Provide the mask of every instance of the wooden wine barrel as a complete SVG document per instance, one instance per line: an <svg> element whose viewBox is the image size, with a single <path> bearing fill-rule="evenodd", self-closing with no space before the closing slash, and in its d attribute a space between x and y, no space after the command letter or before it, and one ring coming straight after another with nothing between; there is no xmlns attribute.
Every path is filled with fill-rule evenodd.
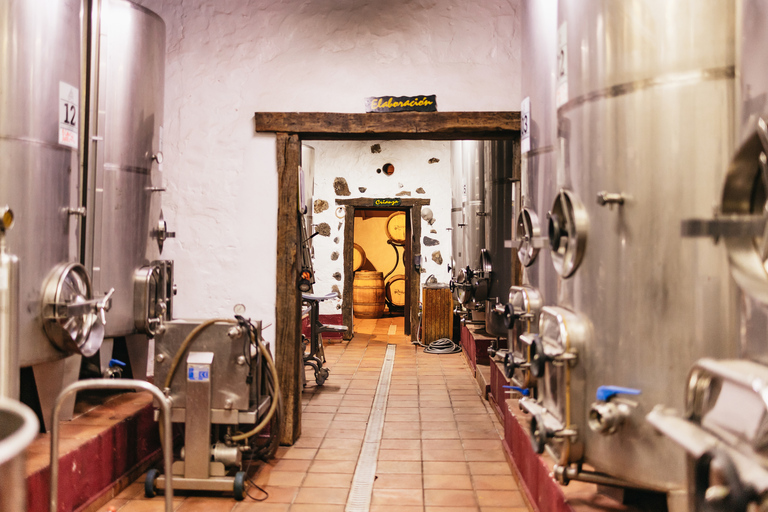
<svg viewBox="0 0 768 512"><path fill-rule="evenodd" d="M406 224L405 226L406 217L405 212L399 211L391 214L388 218L385 225L385 230L388 238L397 244L401 244L405 243L406 237Z"/></svg>
<svg viewBox="0 0 768 512"><path fill-rule="evenodd" d="M360 318L379 318L383 315L385 303L383 275L382 272L370 271L356 271L353 286L353 312L355 317Z"/></svg>
<svg viewBox="0 0 768 512"><path fill-rule="evenodd" d="M366 256L365 252L363 248L357 244L353 244L353 270L357 270L361 268L366 262Z"/></svg>
<svg viewBox="0 0 768 512"><path fill-rule="evenodd" d="M387 301L397 308L404 308L405 304L405 294L406 290L405 281L405 275L399 274L401 275L394 275L389 277L385 285L385 294Z"/></svg>

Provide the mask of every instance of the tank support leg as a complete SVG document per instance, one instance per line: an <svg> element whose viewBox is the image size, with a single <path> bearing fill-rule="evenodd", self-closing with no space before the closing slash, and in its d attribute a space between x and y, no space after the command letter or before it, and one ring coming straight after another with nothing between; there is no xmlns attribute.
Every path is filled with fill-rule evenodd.
<svg viewBox="0 0 768 512"><path fill-rule="evenodd" d="M79 377L82 355L73 355L66 358L51 362L42 363L33 367L34 376L43 417L44 426L47 433L51 428L51 415L56 398L63 389L77 381ZM75 395L71 394L62 404L59 419L64 420L71 420L73 416L75 403Z"/></svg>

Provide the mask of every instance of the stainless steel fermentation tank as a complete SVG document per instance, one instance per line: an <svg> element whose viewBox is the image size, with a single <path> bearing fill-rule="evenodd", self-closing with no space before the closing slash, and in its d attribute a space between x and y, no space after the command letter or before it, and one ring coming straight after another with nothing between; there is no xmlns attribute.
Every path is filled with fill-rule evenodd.
<svg viewBox="0 0 768 512"><path fill-rule="evenodd" d="M527 367L532 336L537 332L542 306L556 304L558 276L553 267L546 242L546 216L556 192L555 179L556 164L557 120L555 105L555 80L557 60L557 0L523 2L521 46L522 59L526 63L526 71L521 77L523 103L521 107L521 167L520 204L515 219L514 236L518 259L522 265L522 282L509 288L507 311L508 324L513 328L509 333L508 352L504 355L505 371L518 387L533 385Z"/></svg>
<svg viewBox="0 0 768 512"><path fill-rule="evenodd" d="M768 459L765 453L765 433L768 429L768 405L766 401L768 376L768 274L766 270L766 199L768 192L768 80L764 64L768 51L768 38L764 28L768 20L768 6L763 1L743 0L739 2L737 24L737 91L735 132L739 147L727 169L719 212L712 218L686 219L681 230L689 236L722 239L727 250L731 273L742 290L740 339L734 337L722 342L739 345L740 359L721 360L706 358L697 362L690 371L687 383L676 391L685 401L685 407L657 407L647 417L649 422L687 451L691 461L689 484L694 497L694 511L746 512L753 502L763 509L768 505Z"/></svg>
<svg viewBox="0 0 768 512"><path fill-rule="evenodd" d="M85 264L92 271L94 288L99 291L115 288L105 334L108 339L102 351L102 367L111 359L111 338L125 336L135 378L145 378L147 351L147 335L153 336L163 323L171 318L174 291L172 261L161 260L164 242L175 234L170 232L161 210L161 195L165 190L162 169L164 73L165 53L165 24L158 15L141 6L125 0L101 0L101 12L94 10L93 34L101 34L91 40L91 74L88 86L90 114L88 127L89 139L86 158L89 179L88 210L95 213L86 217Z"/></svg>
<svg viewBox="0 0 768 512"><path fill-rule="evenodd" d="M81 177L78 154L82 146L81 35L81 2L74 0L52 2L31 0L22 2L4 2L0 9L1 67L3 71L0 89L0 151L4 155L0 164L0 205L7 205L14 212L15 224L6 235L7 251L18 258L18 296L10 300L18 306L18 337L11 341L18 344L18 366L32 368L38 397L29 396L30 400L40 402L44 418L48 416L58 391L78 377L81 355L92 355L100 348L104 331L104 314L108 301L95 298L89 274L78 262L81 236L79 218L87 213L81 203ZM15 319L3 316L3 331Z"/></svg>
<svg viewBox="0 0 768 512"><path fill-rule="evenodd" d="M505 323L505 308L508 298L509 287L513 284L514 272L513 252L511 247L507 245L512 238L512 226L517 206L516 196L520 180L519 157L520 145L518 140L491 140L482 142L484 154L484 206L485 234L482 252L483 265L488 268L485 313L485 330L489 335L505 339L505 349L508 329Z"/></svg>
<svg viewBox="0 0 768 512"><path fill-rule="evenodd" d="M531 433L536 442L547 447L558 461L555 473L563 482L573 478L667 492L671 509L680 509L685 502L686 463L683 451L653 430L643 417L660 401L683 407L682 395L670 398L670 390L682 388L688 368L701 356L729 357L735 348L724 341L738 335L735 292L726 270L725 255L708 241L682 239L679 226L683 218L711 215L731 148L734 47L734 3L720 0L642 0L627 2L559 0L558 7L558 74L555 93L558 107L557 184L559 190L550 207L547 232L554 265L561 277L557 306L543 309L531 368L538 378L539 399L521 401L534 416ZM596 472L582 471L581 463L590 464Z"/></svg>
<svg viewBox="0 0 768 512"><path fill-rule="evenodd" d="M460 236L457 262L460 266L455 269L453 283L458 301L469 310L473 320L484 322L483 311L488 288L486 274L490 272L487 259L481 254L485 241L485 220L484 153L482 141L454 141L452 151L454 175L454 188L458 188L460 183L461 214L462 221L454 228L453 237L454 245L457 241L455 237ZM461 182L458 181L456 172L459 158L460 164ZM452 223L458 221L458 214L452 212ZM453 200L455 204L457 199L454 195Z"/></svg>
<svg viewBox="0 0 768 512"><path fill-rule="evenodd" d="M463 206L464 197L466 196L466 183L462 157L462 145L461 141L452 141L451 146L451 231L452 253L449 271L451 272L451 281L455 281L458 277L460 270L466 266L466 258L464 250L464 228L466 224Z"/></svg>

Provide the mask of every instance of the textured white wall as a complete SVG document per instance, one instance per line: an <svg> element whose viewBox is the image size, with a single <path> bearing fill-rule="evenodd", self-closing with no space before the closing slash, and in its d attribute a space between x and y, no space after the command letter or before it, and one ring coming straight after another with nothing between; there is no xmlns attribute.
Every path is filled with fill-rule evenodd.
<svg viewBox="0 0 768 512"><path fill-rule="evenodd" d="M520 110L520 64L519 3L523 0L390 0L386 2L362 0L138 0L143 5L160 14L167 24L167 45L164 172L168 190L163 199L165 216L178 238L168 243L167 256L176 260L179 294L176 299L176 317L230 316L234 303L245 303L250 315L273 323L275 291L276 181L274 137L253 134L252 119L253 111L320 111L363 112L366 96L436 94L440 111ZM265 332L266 339L273 339L273 328Z"/></svg>
<svg viewBox="0 0 768 512"><path fill-rule="evenodd" d="M433 211L435 222L431 225L421 218L423 267L427 271L421 275L423 281L433 273L439 281L447 283L449 279L447 268L451 255L451 222L450 143L433 141L308 141L315 149L315 180L314 197L329 202L329 209L313 215L313 224L328 223L332 231L329 237L318 236L313 239L315 257L313 261L316 276L315 293L324 294L331 292L334 284L343 293L343 266L344 222L336 216L336 199L361 197L376 198L392 198L397 197L430 199L429 208ZM333 183L336 177L345 177L351 196L336 196ZM338 314L341 300L323 302L321 314ZM391 176L375 172L386 163L394 164L395 172ZM440 251L443 261L440 265L431 260L433 251ZM423 245L424 236L438 241L439 245L431 247ZM370 147L378 143L382 152L373 154ZM332 252L338 252L340 256L335 262L331 258ZM403 191L411 192L410 196L396 196ZM333 273L338 273L341 279L334 278ZM429 163L434 157L438 162ZM366 188L364 192L359 191L360 187ZM416 192L420 187L424 193ZM382 269L385 274L390 269Z"/></svg>

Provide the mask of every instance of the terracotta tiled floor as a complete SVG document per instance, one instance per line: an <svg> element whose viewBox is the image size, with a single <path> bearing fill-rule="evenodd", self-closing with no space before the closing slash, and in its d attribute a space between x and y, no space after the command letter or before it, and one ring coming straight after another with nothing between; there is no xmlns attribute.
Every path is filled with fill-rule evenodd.
<svg viewBox="0 0 768 512"><path fill-rule="evenodd" d="M255 465L253 478L270 496L260 503L250 499L237 503L230 496L218 497L186 494L176 498L176 511L237 512L257 511L324 512L343 512L349 491L388 342L396 344L397 349L372 500L371 512L395 510L401 512L528 511L503 452L500 434L503 430L486 402L480 397L472 374L461 355L429 355L411 344L403 332L403 318L386 318L377 320L357 320L355 338L349 342L326 343L326 360L332 374L323 387L314 386L314 376L309 371L303 399L302 436L293 447L280 447L276 458L268 463ZM140 479L99 510L129 512L164 510L162 495L148 500L143 495L143 479ZM250 489L254 497L264 496L256 489ZM396 326L396 334L389 335L391 325Z"/></svg>

